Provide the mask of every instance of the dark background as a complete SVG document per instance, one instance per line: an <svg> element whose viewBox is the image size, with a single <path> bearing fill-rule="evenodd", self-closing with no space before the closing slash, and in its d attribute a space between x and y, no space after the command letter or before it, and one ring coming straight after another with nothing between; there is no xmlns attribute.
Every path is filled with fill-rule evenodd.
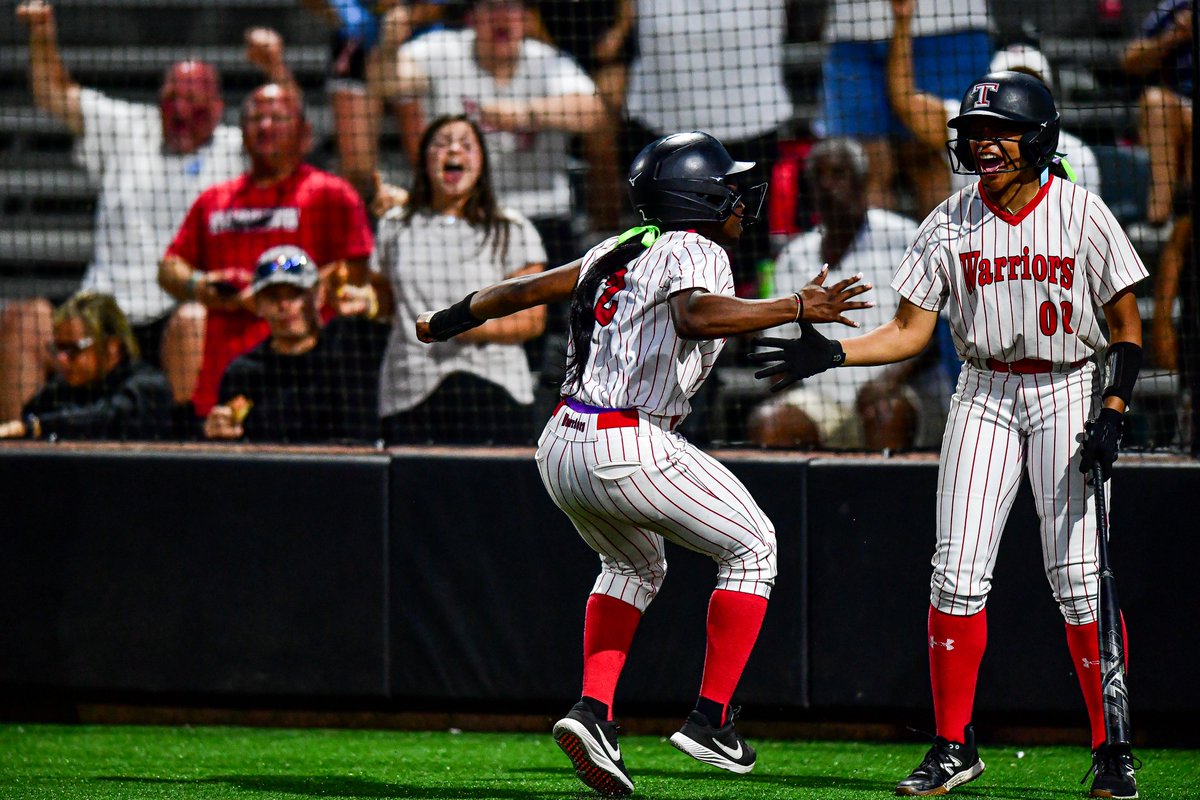
<svg viewBox="0 0 1200 800"><path fill-rule="evenodd" d="M6 497L0 560L0 714L37 716L36 698L66 702L98 698L127 702L304 708L520 710L551 713L578 695L583 607L598 567L594 556L546 497L528 451L493 453L413 450L352 455L147 448L141 452L18 445L0 450L0 483ZM763 719L902 720L920 724L931 717L925 640L937 465L930 459L756 457L742 453L727 460L778 527L780 573L766 622L736 698ZM1179 741L1200 706L1195 676L1200 646L1185 618L1198 605L1190 590L1199 549L1195 522L1180 515L1178 500L1200 489L1200 465L1121 460L1113 477L1111 552L1129 628L1134 722L1153 722L1160 741ZM1085 716L1057 610L1042 571L1033 501L1023 486L1006 529L989 606L989 645L979 681L979 717L1081 726ZM716 570L707 559L670 547L668 580L639 629L617 697L626 713L682 713L694 701L704 657L704 615Z"/></svg>

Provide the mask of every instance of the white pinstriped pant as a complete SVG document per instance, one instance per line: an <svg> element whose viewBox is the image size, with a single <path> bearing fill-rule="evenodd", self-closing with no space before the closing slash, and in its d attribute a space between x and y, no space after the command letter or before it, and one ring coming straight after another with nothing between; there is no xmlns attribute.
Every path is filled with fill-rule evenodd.
<svg viewBox="0 0 1200 800"><path fill-rule="evenodd" d="M1079 442L1087 419L1097 405L1093 362L1068 372L1023 375L982 370L968 364L962 367L942 443L937 494L937 546L932 561L931 604L945 614L970 615L983 609L991 584L998 547L1020 480L1022 467L1027 468L1040 524L1041 549L1046 576L1064 619L1075 626L1095 621L1098 559L1093 491L1079 471Z"/></svg>
<svg viewBox="0 0 1200 800"><path fill-rule="evenodd" d="M663 426L661 421L639 412L638 426L598 429L595 414L580 413L564 406L552 416L539 440L536 459L542 480L552 500L570 519L585 542L600 555L601 571L591 591L619 599L645 611L660 588L667 572L664 539L708 556L718 564L717 588L769 597L777 572L775 528L744 487L723 465Z"/></svg>

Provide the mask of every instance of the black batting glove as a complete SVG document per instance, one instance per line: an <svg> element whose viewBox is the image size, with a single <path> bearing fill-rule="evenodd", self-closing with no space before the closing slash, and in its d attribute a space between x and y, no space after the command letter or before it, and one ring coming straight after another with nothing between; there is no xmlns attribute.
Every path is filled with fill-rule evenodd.
<svg viewBox="0 0 1200 800"><path fill-rule="evenodd" d="M1106 407L1101 409L1096 420L1085 422L1085 434L1081 444L1080 472L1089 476L1094 466L1099 464L1103 479L1108 480L1112 466L1118 457L1118 449L1123 429L1123 414L1113 409Z"/></svg>
<svg viewBox="0 0 1200 800"><path fill-rule="evenodd" d="M782 377L770 387L772 392L779 392L796 382L841 365L846 357L839 341L827 339L808 322L800 322L801 338L792 339L764 337L754 340L754 344L763 347L773 347L779 349L753 352L746 356L751 363L769 364L755 373L756 379L769 379L777 375Z"/></svg>

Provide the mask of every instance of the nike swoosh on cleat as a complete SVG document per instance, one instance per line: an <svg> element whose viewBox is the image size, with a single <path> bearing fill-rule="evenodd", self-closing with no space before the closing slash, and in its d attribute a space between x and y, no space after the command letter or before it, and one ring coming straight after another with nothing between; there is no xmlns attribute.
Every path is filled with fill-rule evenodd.
<svg viewBox="0 0 1200 800"><path fill-rule="evenodd" d="M732 749L725 746L720 742L714 739L713 742L717 747L732 759L737 759L741 757L743 752L742 743L739 741L736 748Z"/></svg>
<svg viewBox="0 0 1200 800"><path fill-rule="evenodd" d="M621 753L619 744L614 748L607 740L605 736L602 733L595 738L599 739L602 748L606 753L615 763L621 760Z"/></svg>

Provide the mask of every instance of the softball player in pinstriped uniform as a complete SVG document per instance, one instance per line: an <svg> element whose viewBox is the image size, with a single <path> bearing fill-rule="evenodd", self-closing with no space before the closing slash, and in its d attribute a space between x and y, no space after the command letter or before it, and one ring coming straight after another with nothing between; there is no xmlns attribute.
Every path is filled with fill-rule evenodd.
<svg viewBox="0 0 1200 800"><path fill-rule="evenodd" d="M782 349L755 358L762 363L779 361L758 374L803 378L833 366L887 364L916 354L929 341L939 310L946 305L958 353L964 361L942 443L928 637L937 737L924 762L896 788L900 795L941 794L983 772L970 723L977 675L986 640L985 607L1000 539L1023 469L1028 471L1039 517L1045 573L1066 623L1067 639L1091 721L1095 797L1137 797L1131 752L1106 744L1101 698L1096 617L1097 555L1093 488L1084 477L1097 461L1106 476L1116 456L1121 422L1140 364L1141 326L1132 286L1148 274L1129 240L1100 198L1060 177L1068 169L1055 160L1059 120L1050 91L1035 78L1017 72L997 72L981 77L965 95L959 115L949 123L961 137L948 143L956 168L978 173L980 180L948 198L926 219L891 283L903 299L894 320L859 338L833 343L806 325L800 340L769 340ZM1107 349L1106 373L1098 395L1096 356ZM1095 309L1102 309L1112 339L1108 342Z"/></svg>
<svg viewBox="0 0 1200 800"><path fill-rule="evenodd" d="M718 564L718 581L708 609L708 644L699 700L671 743L696 759L741 774L754 767L756 752L736 731L730 701L759 631L776 574L775 531L744 486L727 469L674 432L729 336L801 319L852 324L841 312L870 305L850 299L870 287L855 286L861 275L823 289L824 274L789 298L744 301L733 296L733 280L727 251L757 215L766 186L740 187L737 179L754 164L733 161L719 141L696 131L664 137L647 146L632 163L629 176L633 204L649 224L597 245L578 263L497 285L469 296L452 308L418 318L418 336L426 341L444 339L486 319L545 302L571 298L571 335L563 397L539 440L536 459L547 492L601 559L601 570L588 599L584 635L583 698L554 727L554 736L584 783L605 795L628 795L634 788L622 758L612 717L613 695L639 620L665 580L665 541L708 555Z"/></svg>
<svg viewBox="0 0 1200 800"><path fill-rule="evenodd" d="M724 467L671 431L687 412L689 398L704 381L725 341L681 339L664 298L692 288L718 295L733 295L733 282L728 257L722 248L696 232L668 231L606 286L620 286L621 302L610 305L602 294L587 365L579 370L579 380L542 435L536 457L544 483L556 504L568 515L589 545L601 555L603 569L592 592L613 597L644 611L658 591L666 571L664 535L690 549L710 555L719 565L718 588L768 598L776 571L774 528L741 485ZM590 251L581 267L582 274L617 245L615 237ZM591 409L637 409L616 419Z"/></svg>

